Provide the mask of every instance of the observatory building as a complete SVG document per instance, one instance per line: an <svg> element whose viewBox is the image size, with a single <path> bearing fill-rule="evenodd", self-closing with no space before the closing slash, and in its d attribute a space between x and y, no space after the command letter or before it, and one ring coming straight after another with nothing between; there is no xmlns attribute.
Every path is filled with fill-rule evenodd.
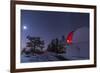
<svg viewBox="0 0 100 73"><path fill-rule="evenodd" d="M68 59L81 59L79 60L84 59L89 59L89 28L87 27L80 27L82 28L78 28L78 29L74 31L69 33L69 35L68 35L66 40L68 45L66 52L66 55Z"/></svg>

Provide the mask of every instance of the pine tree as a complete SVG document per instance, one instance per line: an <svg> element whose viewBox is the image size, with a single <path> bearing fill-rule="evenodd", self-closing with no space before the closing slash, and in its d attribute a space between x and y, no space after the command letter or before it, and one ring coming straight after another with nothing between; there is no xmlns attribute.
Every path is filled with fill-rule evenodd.
<svg viewBox="0 0 100 73"><path fill-rule="evenodd" d="M63 35L60 41L58 38L52 40L51 42L48 46L47 50L51 52L58 53L58 54L61 53L65 53L66 51L66 47L65 49L66 41L65 43L66 40L64 36Z"/></svg>
<svg viewBox="0 0 100 73"><path fill-rule="evenodd" d="M39 49L38 51L37 47L41 48L41 52L43 50L44 46L44 41L39 38L41 37L35 37L27 36L28 42L26 44L26 48L30 48L31 53L34 55L34 54L39 52Z"/></svg>

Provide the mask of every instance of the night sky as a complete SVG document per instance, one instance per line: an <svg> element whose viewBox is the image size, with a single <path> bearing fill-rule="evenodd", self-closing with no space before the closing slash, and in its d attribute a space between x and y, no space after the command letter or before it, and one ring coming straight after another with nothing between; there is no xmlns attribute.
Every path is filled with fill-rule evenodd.
<svg viewBox="0 0 100 73"><path fill-rule="evenodd" d="M41 40L42 38L45 42L45 46L47 46L47 44L49 44L52 39L59 38L59 40L62 36L63 34L66 37L67 36L69 32L73 31L81 27L85 27L83 26L89 27L89 13L77 13L73 12L75 13L69 12L59 12L47 11L43 11L27 10L21 10L21 43L22 48L26 46L27 39L26 38L27 35L41 37Z"/></svg>

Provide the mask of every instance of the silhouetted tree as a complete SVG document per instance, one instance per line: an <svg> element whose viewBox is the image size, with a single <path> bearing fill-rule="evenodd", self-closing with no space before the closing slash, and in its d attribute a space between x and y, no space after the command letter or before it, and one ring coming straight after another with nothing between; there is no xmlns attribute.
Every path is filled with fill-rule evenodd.
<svg viewBox="0 0 100 73"><path fill-rule="evenodd" d="M29 48L30 48L30 50L33 55L40 50L37 49L37 47L41 48L41 52L43 50L44 46L44 41L39 38L41 37L35 37L27 36L26 38L29 40L26 44L26 49ZM24 51L24 50L23 49L23 51Z"/></svg>
<svg viewBox="0 0 100 73"><path fill-rule="evenodd" d="M61 40L60 40L57 38L52 40L50 44L48 45L48 49L47 50L51 52L60 53L65 53L65 41L66 41L64 36L63 35Z"/></svg>
<svg viewBox="0 0 100 73"><path fill-rule="evenodd" d="M39 47L40 45L41 51L42 51L44 47L44 41L40 41Z"/></svg>

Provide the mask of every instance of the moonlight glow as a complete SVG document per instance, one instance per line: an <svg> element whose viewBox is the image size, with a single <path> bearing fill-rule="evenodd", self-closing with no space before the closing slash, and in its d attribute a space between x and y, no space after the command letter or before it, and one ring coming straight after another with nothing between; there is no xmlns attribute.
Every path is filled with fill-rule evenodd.
<svg viewBox="0 0 100 73"><path fill-rule="evenodd" d="M23 26L23 29L26 30L27 28L27 26Z"/></svg>

